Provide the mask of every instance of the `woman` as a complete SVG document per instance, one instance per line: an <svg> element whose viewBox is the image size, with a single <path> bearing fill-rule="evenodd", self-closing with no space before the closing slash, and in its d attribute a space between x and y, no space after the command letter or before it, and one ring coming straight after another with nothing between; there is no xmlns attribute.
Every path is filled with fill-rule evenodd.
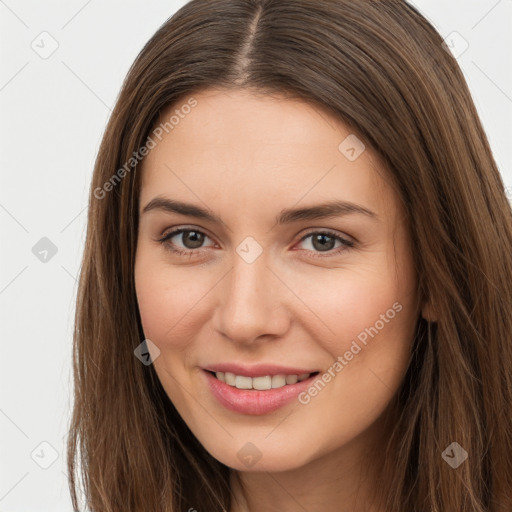
<svg viewBox="0 0 512 512"><path fill-rule="evenodd" d="M76 464L81 462L86 504L94 511L311 511L498 512L512 510L512 215L499 173L461 71L432 26L412 7L403 1L296 0L192 0L164 24L148 42L129 71L100 147L91 187L87 238L80 278L74 344L75 399L68 458L73 506L78 510Z"/></svg>

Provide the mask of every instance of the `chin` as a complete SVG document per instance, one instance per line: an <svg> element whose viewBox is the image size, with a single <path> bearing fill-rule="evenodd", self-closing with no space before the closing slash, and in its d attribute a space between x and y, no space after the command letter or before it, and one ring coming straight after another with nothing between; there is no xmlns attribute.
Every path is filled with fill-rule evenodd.
<svg viewBox="0 0 512 512"><path fill-rule="evenodd" d="M277 472L288 471L300 468L312 460L316 458L309 444L308 451L304 451L304 441L297 443L290 443L286 446L282 444L278 447L274 447L270 442L244 440L243 442L232 441L229 445L224 448L215 443L212 450L209 450L208 443L203 445L211 455L225 465L235 470L245 472Z"/></svg>

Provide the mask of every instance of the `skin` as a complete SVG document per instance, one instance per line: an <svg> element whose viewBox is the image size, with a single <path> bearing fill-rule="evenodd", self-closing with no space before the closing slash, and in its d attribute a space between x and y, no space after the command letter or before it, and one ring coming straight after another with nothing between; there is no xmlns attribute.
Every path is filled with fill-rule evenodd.
<svg viewBox="0 0 512 512"><path fill-rule="evenodd" d="M232 469L232 489L237 498L230 512L256 512L309 510L340 511L384 510L371 502L372 479L378 476L378 467L363 472L364 455L382 450L387 434L382 427L383 417L407 370L416 320L421 313L406 221L383 165L369 147L353 162L337 148L352 131L342 122L318 106L282 96L263 96L244 90L208 89L193 95L198 104L153 148L143 162L139 207L140 217L135 269L136 293L145 334L161 351L153 364L162 385L187 425L211 455ZM208 390L201 367L225 361L251 364L272 362L327 371L364 329L372 326L397 302L402 308L306 406L295 402L263 416L245 415L225 409ZM376 218L356 213L276 226L275 217L285 208L311 206L334 198L352 202L375 212ZM222 219L222 224L156 209L143 213L144 207L158 195L208 208ZM354 247L343 247L339 241L332 241L325 251L303 236L326 229L355 242ZM250 265L235 250L248 235L255 239L264 252ZM157 240L180 226L206 234L198 249L189 233L175 235L166 245ZM248 468L236 455L250 441L262 455L256 464ZM176 248L197 252L191 257L172 253L172 242ZM164 113L161 119L168 119L179 103Z"/></svg>

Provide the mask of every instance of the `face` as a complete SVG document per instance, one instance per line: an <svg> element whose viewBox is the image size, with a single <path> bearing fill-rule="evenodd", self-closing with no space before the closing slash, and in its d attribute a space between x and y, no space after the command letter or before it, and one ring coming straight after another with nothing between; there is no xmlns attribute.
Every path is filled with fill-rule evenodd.
<svg viewBox="0 0 512 512"><path fill-rule="evenodd" d="M162 117L163 123L178 112L171 129L161 130L143 164L139 208L140 217L135 269L136 293L145 336L156 346L153 364L164 389L189 428L212 455L226 465L239 470L278 471L297 468L323 456L347 448L373 430L399 386L407 368L418 312L415 276L406 224L397 198L376 155L342 123L321 108L282 96L262 96L242 90L207 89L173 106Z"/></svg>

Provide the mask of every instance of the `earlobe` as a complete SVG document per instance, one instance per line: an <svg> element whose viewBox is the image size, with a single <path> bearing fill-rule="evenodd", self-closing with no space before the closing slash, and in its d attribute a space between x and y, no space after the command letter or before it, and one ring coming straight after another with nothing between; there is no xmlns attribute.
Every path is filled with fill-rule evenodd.
<svg viewBox="0 0 512 512"><path fill-rule="evenodd" d="M438 320L438 316L434 306L430 300L426 302L422 308L421 312L421 316L426 320L429 322L437 322Z"/></svg>

